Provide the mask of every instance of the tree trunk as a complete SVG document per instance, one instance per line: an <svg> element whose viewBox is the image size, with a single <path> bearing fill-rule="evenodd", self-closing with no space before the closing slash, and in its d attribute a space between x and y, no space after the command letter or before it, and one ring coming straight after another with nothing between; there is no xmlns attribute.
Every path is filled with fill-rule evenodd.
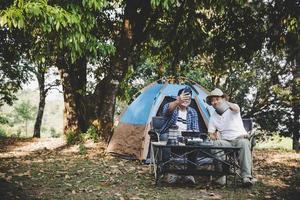
<svg viewBox="0 0 300 200"><path fill-rule="evenodd" d="M72 84L72 75L70 72L71 70L69 66L65 60L63 59L66 59L62 56L58 61L58 65L61 79L61 83L63 88L64 102L64 131L65 135L72 134L79 134L81 131L79 124L80 124L78 117L78 109L77 107L75 93L74 88Z"/></svg>
<svg viewBox="0 0 300 200"><path fill-rule="evenodd" d="M87 74L87 61L86 57L80 57L74 64L74 68L71 80L72 80L72 84L74 89L75 89L75 98L77 109L79 125L82 132L86 132L89 126L89 124L86 107L86 103L85 98L86 94Z"/></svg>
<svg viewBox="0 0 300 200"><path fill-rule="evenodd" d="M293 149L299 152L300 148L299 142L300 134L300 52L298 52L298 53L296 56L295 68L294 69L292 73L293 73L292 90L292 109L294 113L293 124L293 128L292 132L293 136Z"/></svg>
<svg viewBox="0 0 300 200"><path fill-rule="evenodd" d="M34 133L33 137L40 138L40 133L42 122L45 105L46 94L45 87L45 72L44 72L41 70L39 70L39 71L36 76L37 76L39 87L40 98L39 103L38 111L34 127Z"/></svg>
<svg viewBox="0 0 300 200"><path fill-rule="evenodd" d="M182 45L180 45L180 38L183 36L178 35L178 28L183 18L184 14L184 10L186 3L186 1L182 1L182 3L180 7L178 8L174 24L172 28L173 29L172 32L173 34L169 37L169 41L171 44L171 50L173 57L173 59L171 63L170 74L174 76L176 81L180 74L181 69L180 68L179 63L181 59L181 49Z"/></svg>
<svg viewBox="0 0 300 200"><path fill-rule="evenodd" d="M131 61L131 57L134 45L141 44L146 37L147 39L144 29L147 24L147 20L151 15L152 11L150 1L136 0L125 0L124 18L122 26L120 32L120 38L116 42L116 51L115 55L110 58L111 66L107 75L102 81L97 84L95 91L97 124L98 126L99 134L103 140L108 142L113 132L114 116L115 106L118 89L120 84L123 80L128 70L128 67Z"/></svg>
<svg viewBox="0 0 300 200"><path fill-rule="evenodd" d="M219 88L220 86L220 76L218 75L213 75L212 77L212 81L213 85L215 88Z"/></svg>
<svg viewBox="0 0 300 200"><path fill-rule="evenodd" d="M117 92L119 88L119 82L109 77L106 77L101 83L101 88L98 88L98 92L97 97L99 103L97 103L96 110L98 118L97 122L99 134L103 140L108 142L113 132L114 115L115 109L116 98Z"/></svg>
<svg viewBox="0 0 300 200"><path fill-rule="evenodd" d="M120 82L123 80L128 70L129 63L130 57L130 53L132 49L133 44L133 40L134 16L136 15L138 6L137 1L127 1L124 12L124 19L122 27L121 36L120 40L118 44L117 49L115 56L111 60L111 66L109 74L99 83L96 91L97 101L98 106L96 110L97 114L98 130L101 137L104 141L108 142L113 132L114 116L115 107L117 92L118 91Z"/></svg>

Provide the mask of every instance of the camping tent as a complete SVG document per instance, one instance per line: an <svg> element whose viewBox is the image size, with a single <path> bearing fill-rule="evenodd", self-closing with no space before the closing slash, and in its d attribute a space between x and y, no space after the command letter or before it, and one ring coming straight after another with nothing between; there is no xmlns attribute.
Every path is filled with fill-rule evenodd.
<svg viewBox="0 0 300 200"><path fill-rule="evenodd" d="M161 115L161 111L164 104L170 101L177 96L178 90L185 87L187 85L177 84L168 84L170 83L163 84L155 82L142 89L140 94L125 110L120 117L118 126L116 128L107 148L107 152L133 159L145 160L148 155L150 138L147 132L151 129L150 124L153 116ZM204 88L197 84L189 84L193 91L192 100L192 107L194 107L198 113L200 129L200 131L206 132L209 118L209 106L205 103L205 99L208 93Z"/></svg>

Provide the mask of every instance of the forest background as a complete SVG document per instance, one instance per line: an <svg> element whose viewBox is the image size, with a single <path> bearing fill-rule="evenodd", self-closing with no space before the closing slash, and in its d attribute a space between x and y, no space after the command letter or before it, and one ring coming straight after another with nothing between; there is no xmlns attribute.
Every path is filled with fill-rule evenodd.
<svg viewBox="0 0 300 200"><path fill-rule="evenodd" d="M87 0L66 1L46 0L2 0L0 4L0 110L1 136L20 136L33 137L65 135L68 142L73 143L85 136L107 141L112 135L116 117L136 92L154 80L171 76L176 78L183 76L195 81L209 90L219 87L230 96L230 101L238 103L241 107L243 117L252 117L256 122L257 130L265 136L274 134L292 138L292 148L299 151L300 109L300 68L299 1L219 0L215 1L173 0L129 0L125 1ZM22 91L25 85L33 80L37 80L39 93ZM63 97L58 100L46 101L46 96L54 90L59 90Z"/></svg>

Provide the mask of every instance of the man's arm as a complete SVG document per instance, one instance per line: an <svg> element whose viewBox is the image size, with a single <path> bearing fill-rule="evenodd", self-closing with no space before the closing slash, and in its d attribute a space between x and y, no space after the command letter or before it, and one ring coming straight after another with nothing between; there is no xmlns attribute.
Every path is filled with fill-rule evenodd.
<svg viewBox="0 0 300 200"><path fill-rule="evenodd" d="M171 113L176 109L179 104L180 106L180 102L177 98L176 100L170 103L169 104L167 111L167 112Z"/></svg>
<svg viewBox="0 0 300 200"><path fill-rule="evenodd" d="M228 105L230 110L234 112L239 113L240 111L240 107L236 104L226 101L227 105Z"/></svg>
<svg viewBox="0 0 300 200"><path fill-rule="evenodd" d="M208 134L209 138L213 140L217 140L220 139L220 135L215 126L212 119L209 120L208 129Z"/></svg>
<svg viewBox="0 0 300 200"><path fill-rule="evenodd" d="M184 91L181 95L180 93L180 96L177 96L176 100L170 103L169 102L168 112L171 113L177 108L177 106L181 105L184 102L190 98L189 93L184 93Z"/></svg>
<svg viewBox="0 0 300 200"><path fill-rule="evenodd" d="M198 115L196 111L194 109L193 112L193 116L192 123L193 121L192 126L192 130L196 130L199 131L200 129L198 119Z"/></svg>

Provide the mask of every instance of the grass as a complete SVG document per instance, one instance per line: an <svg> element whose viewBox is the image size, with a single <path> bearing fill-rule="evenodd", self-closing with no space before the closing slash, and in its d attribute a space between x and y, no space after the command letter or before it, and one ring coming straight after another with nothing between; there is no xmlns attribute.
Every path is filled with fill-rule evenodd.
<svg viewBox="0 0 300 200"><path fill-rule="evenodd" d="M263 149L279 149L292 150L292 139L289 137L282 137L277 134L274 134L273 136L266 141L261 141L256 144L256 148Z"/></svg>
<svg viewBox="0 0 300 200"><path fill-rule="evenodd" d="M106 155L104 151L105 148L98 143L91 146L86 145L86 153L82 154L79 146L65 146L56 150L41 150L22 157L4 157L0 158L0 195L2 199L99 199L110 200L173 199L235 199L296 199L300 193L300 156L292 151L285 151L269 149L256 149L254 152L254 172L259 181L253 188L243 188L240 184L235 188L230 185L223 187L217 186L212 183L206 178L198 178L198 184L194 186L181 184L173 186L164 184L160 187L155 186L153 174L150 173L148 165L144 165L138 161L128 161ZM71 151L75 147L77 151Z"/></svg>

